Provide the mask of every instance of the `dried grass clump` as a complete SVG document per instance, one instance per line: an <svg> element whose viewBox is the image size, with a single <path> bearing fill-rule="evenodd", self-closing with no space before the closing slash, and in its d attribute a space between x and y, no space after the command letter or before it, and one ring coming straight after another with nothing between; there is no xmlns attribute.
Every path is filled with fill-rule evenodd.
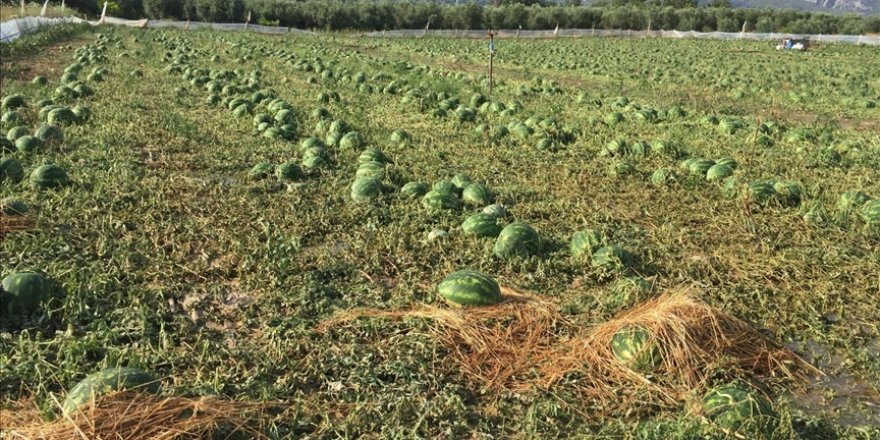
<svg viewBox="0 0 880 440"><path fill-rule="evenodd" d="M1 438L20 439L73 440L147 439L156 440L201 439L221 434L223 438L237 438L229 436L235 434L251 439L265 439L261 425L269 405L264 403L247 403L225 400L215 397L186 398L182 397L163 397L145 393L121 392L105 396L69 415L59 416L58 420L51 422L43 422L36 409L4 410Z"/></svg>
<svg viewBox="0 0 880 440"><path fill-rule="evenodd" d="M622 404L636 400L655 405L676 404L690 391L704 386L709 374L716 368L733 368L761 377L774 376L798 381L813 373L820 373L792 352L776 344L747 323L710 306L688 293L666 294L626 311L611 321L592 328L577 327L561 315L553 302L502 288L505 301L493 307L458 309L424 306L409 310L387 311L364 309L346 312L319 326L321 332L362 317L380 317L398 319L411 317L431 319L431 333L450 353L465 375L474 382L487 388L516 391L534 388L548 389L565 380L588 396ZM634 325L646 329L658 344L663 358L662 364L649 375L640 374L615 359L611 350L611 340L621 328Z"/></svg>
<svg viewBox="0 0 880 440"><path fill-rule="evenodd" d="M30 230L35 227L35 223L34 219L28 216L11 216L0 213L0 237L2 237L8 233L13 232Z"/></svg>

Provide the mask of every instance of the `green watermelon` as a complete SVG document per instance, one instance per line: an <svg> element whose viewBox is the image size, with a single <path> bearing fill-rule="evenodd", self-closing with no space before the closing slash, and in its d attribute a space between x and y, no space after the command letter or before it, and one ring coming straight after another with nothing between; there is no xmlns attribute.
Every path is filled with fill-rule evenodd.
<svg viewBox="0 0 880 440"><path fill-rule="evenodd" d="M736 434L752 439L757 437L770 438L775 430L778 422L778 416L769 401L748 386L738 383L733 383L711 389L703 398L703 414L718 427L729 434Z"/></svg>
<svg viewBox="0 0 880 440"><path fill-rule="evenodd" d="M728 199L735 198L739 193L741 189L742 183L739 178L735 176L731 176L726 179L722 188L722 195Z"/></svg>
<svg viewBox="0 0 880 440"><path fill-rule="evenodd" d="M438 288L440 296L450 303L463 306L480 306L496 304L502 302L502 297L500 288L496 281L490 277L480 272L473 270L462 270L448 275L440 284Z"/></svg>
<svg viewBox="0 0 880 440"><path fill-rule="evenodd" d="M487 206L482 209L481 213L492 215L499 219L507 216L507 210L503 205L499 204L493 204Z"/></svg>
<svg viewBox="0 0 880 440"><path fill-rule="evenodd" d="M432 185L432 190L443 192L454 193L458 193L457 188L451 181L445 180L440 181L436 182Z"/></svg>
<svg viewBox="0 0 880 440"><path fill-rule="evenodd" d="M60 108L55 108L48 112L47 117L47 122L51 125L59 126L76 123L78 121L78 117L76 115L71 109L64 107L58 107Z"/></svg>
<svg viewBox="0 0 880 440"><path fill-rule="evenodd" d="M7 198L0 200L0 213L6 216L22 216L26 214L29 208L25 203L19 200L11 198Z"/></svg>
<svg viewBox="0 0 880 440"><path fill-rule="evenodd" d="M452 192L446 192L434 189L425 194L422 198L422 206L429 210L456 209L461 205L458 199Z"/></svg>
<svg viewBox="0 0 880 440"><path fill-rule="evenodd" d="M4 182L8 181L14 184L20 182L24 177L24 169L18 160L12 157L2 157L0 160L0 182Z"/></svg>
<svg viewBox="0 0 880 440"><path fill-rule="evenodd" d="M48 84L48 80L46 77L42 76L37 76L33 78L32 83L33 84L39 86L43 86L47 84Z"/></svg>
<svg viewBox="0 0 880 440"><path fill-rule="evenodd" d="M619 246L613 245L598 248L592 255L591 261L592 267L611 269L615 269L624 267L630 263L631 258L629 254Z"/></svg>
<svg viewBox="0 0 880 440"><path fill-rule="evenodd" d="M52 125L42 124L37 130L34 136L38 139L47 144L54 145L62 143L64 139L64 135L60 128Z"/></svg>
<svg viewBox="0 0 880 440"><path fill-rule="evenodd" d="M306 156L304 155L302 162L302 167L307 170L316 170L328 166L327 162L324 158L320 156L310 155Z"/></svg>
<svg viewBox="0 0 880 440"><path fill-rule="evenodd" d="M339 144L340 148L348 150L354 150L362 147L364 143L363 139L358 131L352 131L347 133L340 139Z"/></svg>
<svg viewBox="0 0 880 440"><path fill-rule="evenodd" d="M715 164L714 160L704 159L698 159L691 162L688 167L690 174L703 177L706 177L708 172Z"/></svg>
<svg viewBox="0 0 880 440"><path fill-rule="evenodd" d="M462 230L466 233L475 235L478 237L497 237L501 231L501 227L498 223L498 218L490 214L478 213L472 215L465 220L462 225Z"/></svg>
<svg viewBox="0 0 880 440"><path fill-rule="evenodd" d="M15 110L22 107L26 106L26 101L23 95L18 94L14 94L4 98L0 103L0 109L5 110Z"/></svg>
<svg viewBox="0 0 880 440"><path fill-rule="evenodd" d="M622 113L618 112L612 112L605 116L604 121L607 125L612 126L616 125L619 123L624 121L625 119Z"/></svg>
<svg viewBox="0 0 880 440"><path fill-rule="evenodd" d="M536 231L529 225L519 222L515 222L504 227L500 233L494 245L493 251L494 255L502 259L519 258L526 258L539 253L541 249L542 245L540 238Z"/></svg>
<svg viewBox="0 0 880 440"><path fill-rule="evenodd" d="M69 184L69 179L66 170L58 166L50 164L43 165L33 170L30 176L30 182L36 187L40 189L50 189L57 188Z"/></svg>
<svg viewBox="0 0 880 440"><path fill-rule="evenodd" d="M394 144L403 145L408 145L411 141L411 136L405 131L401 129L393 131L390 137L390 142Z"/></svg>
<svg viewBox="0 0 880 440"><path fill-rule="evenodd" d="M862 217L866 223L873 226L876 225L880 225L880 200L873 200L865 203L862 207Z"/></svg>
<svg viewBox="0 0 880 440"><path fill-rule="evenodd" d="M623 155L627 153L628 149L628 144L625 140L621 139L615 139L606 144L605 150L609 153L613 155Z"/></svg>
<svg viewBox="0 0 880 440"><path fill-rule="evenodd" d="M372 161L374 162L366 162L360 164L356 171L356 177L371 177L375 178L380 179L384 178L385 174L385 164L380 162Z"/></svg>
<svg viewBox="0 0 880 440"><path fill-rule="evenodd" d="M464 174L457 174L451 179L451 183L454 185L457 192L461 193L466 187L472 183L472 179L468 175Z"/></svg>
<svg viewBox="0 0 880 440"><path fill-rule="evenodd" d="M800 203L802 196L802 191L800 183L792 181L776 181L773 186L776 196L780 198L780 200L783 204L795 206Z"/></svg>
<svg viewBox="0 0 880 440"><path fill-rule="evenodd" d="M273 174L274 167L271 163L267 162L261 162L253 166L248 173L248 178L251 180L261 180L267 178Z"/></svg>
<svg viewBox="0 0 880 440"><path fill-rule="evenodd" d="M134 368L109 368L88 376L73 387L69 392L62 405L62 409L65 414L71 414L79 408L102 396L113 392L133 390L154 393L159 391L160 383L154 376L142 370Z"/></svg>
<svg viewBox="0 0 880 440"><path fill-rule="evenodd" d="M754 181L749 183L748 189L748 193L751 199L757 203L762 204L771 200L776 194L773 184L773 182L767 181Z"/></svg>
<svg viewBox="0 0 880 440"><path fill-rule="evenodd" d="M674 180L674 174L671 169L666 168L662 168L657 170L652 174L651 179L651 183L656 186L664 186L670 181Z"/></svg>
<svg viewBox="0 0 880 440"><path fill-rule="evenodd" d="M612 353L617 360L624 364L629 368L640 373L649 373L653 371L662 364L662 354L657 341L648 330L640 326L632 325L627 325L618 330L612 338L611 343Z"/></svg>
<svg viewBox="0 0 880 440"><path fill-rule="evenodd" d="M319 147L323 148L325 146L322 140L316 137L307 137L301 141L300 146L301 150L305 151L315 147Z"/></svg>
<svg viewBox="0 0 880 440"><path fill-rule="evenodd" d="M15 111L8 111L4 113L0 119L0 123L6 124L8 126L20 123L24 123L21 116L19 112Z"/></svg>
<svg viewBox="0 0 880 440"><path fill-rule="evenodd" d="M359 155L358 160L359 163L373 162L388 163L390 162L389 158L380 150L375 148L367 148Z"/></svg>
<svg viewBox="0 0 880 440"><path fill-rule="evenodd" d="M19 137L15 142L15 145L18 151L26 153L30 153L37 152L43 146L43 142L39 138L29 135Z"/></svg>
<svg viewBox="0 0 880 440"><path fill-rule="evenodd" d="M294 162L288 162L282 164L275 168L275 174L277 179L283 181L300 180L304 177L303 172L299 165Z"/></svg>
<svg viewBox="0 0 880 440"><path fill-rule="evenodd" d="M22 126L17 126L10 129L7 133L6 138L10 141L15 142L21 137L29 135L30 131L28 127Z"/></svg>
<svg viewBox="0 0 880 440"><path fill-rule="evenodd" d="M462 194L462 200L467 204L478 206L484 206L490 204L494 201L494 196L490 190L486 186L476 183L471 183L466 186Z"/></svg>
<svg viewBox="0 0 880 440"><path fill-rule="evenodd" d="M871 197L859 190L846 191L838 200L837 207L841 213L847 213L856 209L857 209L872 199Z"/></svg>
<svg viewBox="0 0 880 440"><path fill-rule="evenodd" d="M706 175L706 179L709 181L719 181L724 179L732 175L734 171L729 165L717 163L710 168L709 168Z"/></svg>
<svg viewBox="0 0 880 440"><path fill-rule="evenodd" d="M570 245L570 250L572 257L579 258L586 256L592 256L593 252L604 243L604 237L601 232L589 229L578 231L573 235Z"/></svg>
<svg viewBox="0 0 880 440"><path fill-rule="evenodd" d="M611 168L611 172L614 176L619 177L623 177L635 173L636 169L634 165L630 162L626 160L621 160L614 163Z"/></svg>
<svg viewBox="0 0 880 440"><path fill-rule="evenodd" d="M8 313L17 314L22 313L28 315L35 313L43 306L62 292L55 282L43 274L32 272L18 272L6 276L2 281L2 287L7 296L3 302L3 311Z"/></svg>
<svg viewBox="0 0 880 440"><path fill-rule="evenodd" d="M409 182L402 186L400 191L402 195L406 198L412 199L416 198L421 197L427 193L428 189L427 185L421 182Z"/></svg>
<svg viewBox="0 0 880 440"><path fill-rule="evenodd" d="M366 201L377 197L381 194L382 188L382 184L377 178L371 177L359 177L351 184L351 198L355 201Z"/></svg>
<svg viewBox="0 0 880 440"><path fill-rule="evenodd" d="M715 161L716 165L725 165L735 170L738 166L738 164L735 159L724 157L726 158L722 158Z"/></svg>

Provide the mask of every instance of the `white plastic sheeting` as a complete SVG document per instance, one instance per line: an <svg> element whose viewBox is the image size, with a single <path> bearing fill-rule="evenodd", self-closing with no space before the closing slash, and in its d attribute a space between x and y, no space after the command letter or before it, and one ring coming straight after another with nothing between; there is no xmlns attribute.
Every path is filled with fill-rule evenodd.
<svg viewBox="0 0 880 440"><path fill-rule="evenodd" d="M30 17L14 19L0 23L0 42L10 42L25 34L35 31L42 26L66 23L88 23L92 25L108 24L142 28L170 28L189 29L210 28L221 31L242 32L246 31L267 34L282 34L293 33L301 35L315 35L315 33L294 28L265 26L252 24L231 24L177 21L155 20L128 20L107 16L96 22L86 21L76 17L51 18L39 17Z"/></svg>
<svg viewBox="0 0 880 440"><path fill-rule="evenodd" d="M502 30L494 31L496 36L500 38L543 38L566 37L617 37L648 38L686 38L736 40L769 40L773 41L788 38L804 39L812 42L880 45L880 36L846 35L811 35L778 33L726 32L666 31L643 31L621 30L591 29L560 29L556 30ZM371 32L362 35L370 37L402 37L406 38L421 37L486 38L486 30L432 30L418 29L416 30L400 30Z"/></svg>

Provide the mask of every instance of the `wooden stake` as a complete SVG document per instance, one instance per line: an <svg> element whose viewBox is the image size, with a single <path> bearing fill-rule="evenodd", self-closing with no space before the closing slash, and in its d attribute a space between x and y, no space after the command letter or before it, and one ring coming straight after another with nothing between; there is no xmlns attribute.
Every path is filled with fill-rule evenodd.
<svg viewBox="0 0 880 440"><path fill-rule="evenodd" d="M493 77L493 69L495 49L494 46L494 38L495 34L490 29L488 33L489 39L489 94L492 94L494 80Z"/></svg>

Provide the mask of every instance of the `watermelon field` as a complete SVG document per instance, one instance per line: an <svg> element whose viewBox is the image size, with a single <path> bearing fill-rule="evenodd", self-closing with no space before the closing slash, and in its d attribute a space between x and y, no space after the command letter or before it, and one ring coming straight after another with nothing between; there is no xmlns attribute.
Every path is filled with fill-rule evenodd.
<svg viewBox="0 0 880 440"><path fill-rule="evenodd" d="M647 39L503 39L496 41L493 88L489 90L487 40L434 38L384 39L342 34L271 36L203 31L125 29L106 26L64 34L56 40L27 35L0 62L2 158L0 162L0 275L3 279L0 348L0 438L583 439L880 439L880 50L865 46L819 45L803 53L778 53L769 42Z"/></svg>

